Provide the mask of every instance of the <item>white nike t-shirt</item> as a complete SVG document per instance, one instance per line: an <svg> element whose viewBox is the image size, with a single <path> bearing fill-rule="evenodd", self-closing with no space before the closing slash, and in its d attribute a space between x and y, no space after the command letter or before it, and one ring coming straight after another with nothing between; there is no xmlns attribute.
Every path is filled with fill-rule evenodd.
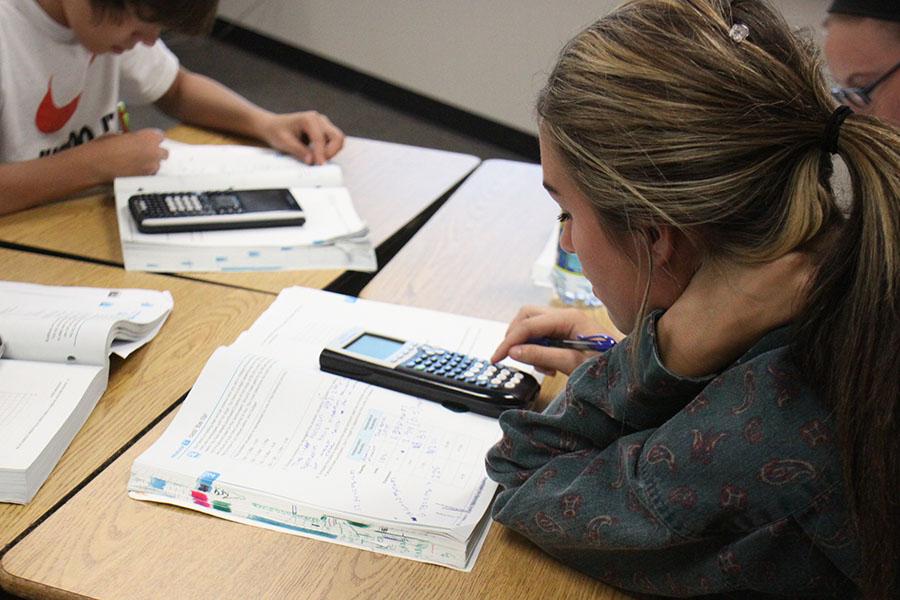
<svg viewBox="0 0 900 600"><path fill-rule="evenodd" d="M141 44L120 55L112 54L94 55L79 44L71 30L62 26L45 13L35 0L0 0L0 163L34 159L89 141L107 133L121 131L116 106L121 99L130 105L149 104L160 98L174 82L179 66L178 60L160 40L152 48Z"/></svg>

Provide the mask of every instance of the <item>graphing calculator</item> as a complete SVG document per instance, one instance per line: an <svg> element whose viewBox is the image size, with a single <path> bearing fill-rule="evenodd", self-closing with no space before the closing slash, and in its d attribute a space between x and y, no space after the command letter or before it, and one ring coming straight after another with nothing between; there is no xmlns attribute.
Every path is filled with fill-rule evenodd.
<svg viewBox="0 0 900 600"><path fill-rule="evenodd" d="M200 192L175 192L139 194L129 197L129 208L139 230L144 233L165 233L208 230L259 228L305 224L305 216L302 209L288 189L255 189Z"/></svg>
<svg viewBox="0 0 900 600"><path fill-rule="evenodd" d="M427 345L398 339L357 329L345 333L325 347L320 354L320 368L325 371L441 403L454 410L466 410L485 415L495 417L505 410L527 408L537 397L540 385L533 376L512 367Z"/></svg>

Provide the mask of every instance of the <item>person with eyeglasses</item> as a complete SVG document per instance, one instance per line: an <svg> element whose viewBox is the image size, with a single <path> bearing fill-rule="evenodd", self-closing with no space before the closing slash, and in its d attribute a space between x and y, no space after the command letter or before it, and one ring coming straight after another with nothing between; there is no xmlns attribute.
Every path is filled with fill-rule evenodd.
<svg viewBox="0 0 900 600"><path fill-rule="evenodd" d="M832 95L840 102L850 107L853 111L872 115L883 119L896 126L900 126L900 0L835 0L829 9L829 15L825 23L826 32L825 53L831 73L838 85L832 89Z"/></svg>

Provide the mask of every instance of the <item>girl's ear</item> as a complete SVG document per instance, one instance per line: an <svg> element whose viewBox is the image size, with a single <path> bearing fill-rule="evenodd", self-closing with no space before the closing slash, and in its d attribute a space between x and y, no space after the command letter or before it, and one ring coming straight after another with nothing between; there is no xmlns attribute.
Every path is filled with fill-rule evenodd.
<svg viewBox="0 0 900 600"><path fill-rule="evenodd" d="M649 250L653 263L657 268L666 269L674 259L677 248L679 244L680 233L673 227L666 225L654 225L649 227L645 230L645 234Z"/></svg>

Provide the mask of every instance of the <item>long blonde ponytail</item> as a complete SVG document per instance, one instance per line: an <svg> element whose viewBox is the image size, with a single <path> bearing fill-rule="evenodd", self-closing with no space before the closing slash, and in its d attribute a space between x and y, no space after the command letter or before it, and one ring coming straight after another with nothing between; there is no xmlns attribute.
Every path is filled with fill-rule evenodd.
<svg viewBox="0 0 900 600"><path fill-rule="evenodd" d="M823 256L806 311L798 322L793 354L805 377L835 413L846 482L863 551L861 584L867 597L889 598L897 592L898 510L898 406L900 390L900 146L899 132L873 118L851 113L840 127L836 148L851 172L853 196L848 210L838 203L829 183L831 165L826 130L836 108L825 86L819 55L811 41L793 34L783 19L762 0L633 0L582 32L563 51L537 104L543 131L564 156L574 179L610 228L635 231L661 222L681 229L711 257L749 263L772 260L794 250L815 247ZM741 23L751 32L746 40L735 38L730 28Z"/></svg>

